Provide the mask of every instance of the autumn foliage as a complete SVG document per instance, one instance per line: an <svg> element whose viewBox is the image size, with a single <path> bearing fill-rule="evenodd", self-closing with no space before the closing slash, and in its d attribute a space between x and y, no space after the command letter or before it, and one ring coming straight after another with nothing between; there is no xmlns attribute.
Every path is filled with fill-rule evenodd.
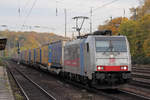
<svg viewBox="0 0 150 100"><path fill-rule="evenodd" d="M131 60L135 63L137 63L150 64L150 0L143 0L143 1L139 7L135 8L131 8L130 10L133 15L132 15L130 19L120 17L112 19L113 20L105 21L107 22L103 25L100 25L99 28L99 30L107 29L111 29L114 35L120 34L125 35L127 36L130 44L130 48L132 56L133 59Z"/></svg>
<svg viewBox="0 0 150 100"><path fill-rule="evenodd" d="M99 25L98 29L101 30L108 30L106 29L112 30L113 35L117 35L119 30L119 27L121 24L122 23L125 21L128 21L128 18L122 17L117 17L119 18L115 18L111 20L107 20L105 25Z"/></svg>
<svg viewBox="0 0 150 100"><path fill-rule="evenodd" d="M10 56L15 53L17 53L17 44L18 40L20 44L20 49L23 50L35 48L37 48L43 45L44 44L52 42L59 40L64 39L64 37L57 35L53 33L45 33L29 32L19 32L4 30L6 31L0 31L0 37L6 37L8 38L6 48L5 54L6 56Z"/></svg>

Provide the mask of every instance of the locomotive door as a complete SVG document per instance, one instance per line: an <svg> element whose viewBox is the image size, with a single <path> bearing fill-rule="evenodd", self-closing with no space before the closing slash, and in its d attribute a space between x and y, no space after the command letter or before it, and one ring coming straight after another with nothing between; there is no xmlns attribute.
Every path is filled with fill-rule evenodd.
<svg viewBox="0 0 150 100"><path fill-rule="evenodd" d="M84 70L85 76L87 76L88 70L88 69L90 66L90 52L89 43L85 43L84 46L84 59L85 57L84 61L85 63L84 67L85 65Z"/></svg>

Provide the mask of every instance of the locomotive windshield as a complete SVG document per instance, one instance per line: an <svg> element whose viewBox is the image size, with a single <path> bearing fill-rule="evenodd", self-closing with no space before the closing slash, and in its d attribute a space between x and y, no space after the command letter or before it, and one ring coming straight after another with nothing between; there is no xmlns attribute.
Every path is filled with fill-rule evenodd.
<svg viewBox="0 0 150 100"><path fill-rule="evenodd" d="M98 37L100 38L96 38L96 51L99 52L112 52L110 51L117 52L126 52L127 50L126 42L125 38L121 37L111 37L107 38L109 37L105 38L107 37L103 38L105 37L102 38Z"/></svg>

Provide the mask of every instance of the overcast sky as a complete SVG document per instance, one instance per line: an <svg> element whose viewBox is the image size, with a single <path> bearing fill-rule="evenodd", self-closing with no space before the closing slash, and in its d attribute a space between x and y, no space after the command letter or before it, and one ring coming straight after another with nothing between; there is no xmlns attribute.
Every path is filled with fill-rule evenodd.
<svg viewBox="0 0 150 100"><path fill-rule="evenodd" d="M123 16L124 12L124 8L125 10L125 16L128 17L131 15L128 8L137 7L139 3L138 0L116 0L117 1L112 3L110 2L115 1L115 0L1 0L0 3L0 25L7 25L7 28L13 30L17 31L21 31L25 30L29 31L34 30L32 31L49 32L53 32L63 36L64 32L64 18L65 20L64 14L64 10L66 7L67 11L67 30L68 36L70 36L76 31L71 28L75 26L75 22L72 18L72 17L77 16L85 16L89 17L90 15L90 10L92 6L93 10L93 18L92 16L93 22L93 31L96 30L99 24L104 24L105 20L110 19L111 15L114 19L116 17ZM84 26L82 32L86 33L89 32L89 20L85 20ZM35 28L32 26L39 26L42 28ZM5 29L7 29L4 27L0 27L0 30ZM21 27L25 25L29 27ZM56 7L57 9L57 17L56 14ZM103 5L108 4L107 7ZM31 9L33 5L33 9L31 11ZM19 7L20 9L20 15L19 12Z"/></svg>

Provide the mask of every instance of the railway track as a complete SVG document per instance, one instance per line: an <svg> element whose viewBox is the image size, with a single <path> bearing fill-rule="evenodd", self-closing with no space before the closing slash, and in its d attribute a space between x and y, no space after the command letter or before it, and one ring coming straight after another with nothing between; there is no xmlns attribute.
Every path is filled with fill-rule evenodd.
<svg viewBox="0 0 150 100"><path fill-rule="evenodd" d="M132 69L139 69L142 70L140 69L145 70L150 70L150 65L149 67L145 67L141 66L143 67L132 67Z"/></svg>
<svg viewBox="0 0 150 100"><path fill-rule="evenodd" d="M123 89L118 89L114 90L98 90L99 92L99 94L104 93L104 95L108 96L109 94L109 97L113 99L114 100L150 100L150 98L148 97L142 96L144 95L137 94L133 92L127 91Z"/></svg>
<svg viewBox="0 0 150 100"><path fill-rule="evenodd" d="M146 73L150 74L150 68L132 68L133 73L134 72L145 73Z"/></svg>
<svg viewBox="0 0 150 100"><path fill-rule="evenodd" d="M54 97L45 90L32 80L20 71L18 69L14 68L13 70L8 67L8 70L16 82L16 83L20 89L26 100L56 100L56 98Z"/></svg>
<svg viewBox="0 0 150 100"><path fill-rule="evenodd" d="M100 90L93 88L88 87L84 85L83 85L70 81L66 80L68 81L64 81L74 86L79 87L80 90L81 88L87 90L89 92L93 93L97 95L101 95L107 98L106 100L108 99L109 100L150 100L150 99L145 97L141 95L138 95L138 94L123 90ZM40 99L41 100L48 100L46 99ZM26 92L26 94L28 97L29 99L29 96L27 94ZM32 99L30 100L34 100L34 99ZM37 99L35 99L36 100L39 100ZM20 73L19 71L18 73ZM32 88L31 86L30 88Z"/></svg>
<svg viewBox="0 0 150 100"><path fill-rule="evenodd" d="M132 85L133 85L144 88L149 89L150 89L150 83L146 82L144 82L137 80L133 80L129 83Z"/></svg>
<svg viewBox="0 0 150 100"><path fill-rule="evenodd" d="M133 72L132 76L136 78L141 78L146 79L150 79L150 76L143 75L135 74Z"/></svg>
<svg viewBox="0 0 150 100"><path fill-rule="evenodd" d="M148 97L146 97L142 95L137 94L133 92L128 91L121 89L117 90L123 93L128 95L127 96L135 97L134 98L134 100L150 100L150 98Z"/></svg>
<svg viewBox="0 0 150 100"><path fill-rule="evenodd" d="M150 71L148 70L141 70L137 69L132 71L138 73L143 73L150 74Z"/></svg>
<svg viewBox="0 0 150 100"><path fill-rule="evenodd" d="M63 83L62 80L61 82L57 76L53 76L53 75L44 71L43 71L36 69L26 66L18 65L15 66L15 63L10 61L8 62L12 65L14 66L12 68L16 67L22 72L25 74L29 75L27 76L29 77L35 81L39 84L46 90L51 93L53 93L53 97L54 95L57 99L58 100L84 100L82 99L87 100L99 100L99 98L103 98L103 100L111 100L106 98L108 97L105 96L99 95L98 95L92 92L86 92L82 91L82 89L75 87L70 84ZM57 82L54 82L54 80L57 80ZM44 100L46 99L42 99L40 100Z"/></svg>
<svg viewBox="0 0 150 100"><path fill-rule="evenodd" d="M104 92L94 88L91 88L85 85L83 85L79 83L74 82L69 80L64 80L66 81L62 80L63 82L68 83L74 86L79 88L84 89L89 92L95 93L99 95L102 95L106 97L111 100L121 100L113 96L111 96Z"/></svg>
<svg viewBox="0 0 150 100"><path fill-rule="evenodd" d="M108 90L110 89L106 90L100 90L95 88L91 88L87 86L79 84L80 83L76 83L68 80L66 82L71 84L77 87L85 89L90 92L93 92L99 95L102 95L107 97L108 99L113 100L150 100L150 98L144 96L131 92L121 89L114 89Z"/></svg>

